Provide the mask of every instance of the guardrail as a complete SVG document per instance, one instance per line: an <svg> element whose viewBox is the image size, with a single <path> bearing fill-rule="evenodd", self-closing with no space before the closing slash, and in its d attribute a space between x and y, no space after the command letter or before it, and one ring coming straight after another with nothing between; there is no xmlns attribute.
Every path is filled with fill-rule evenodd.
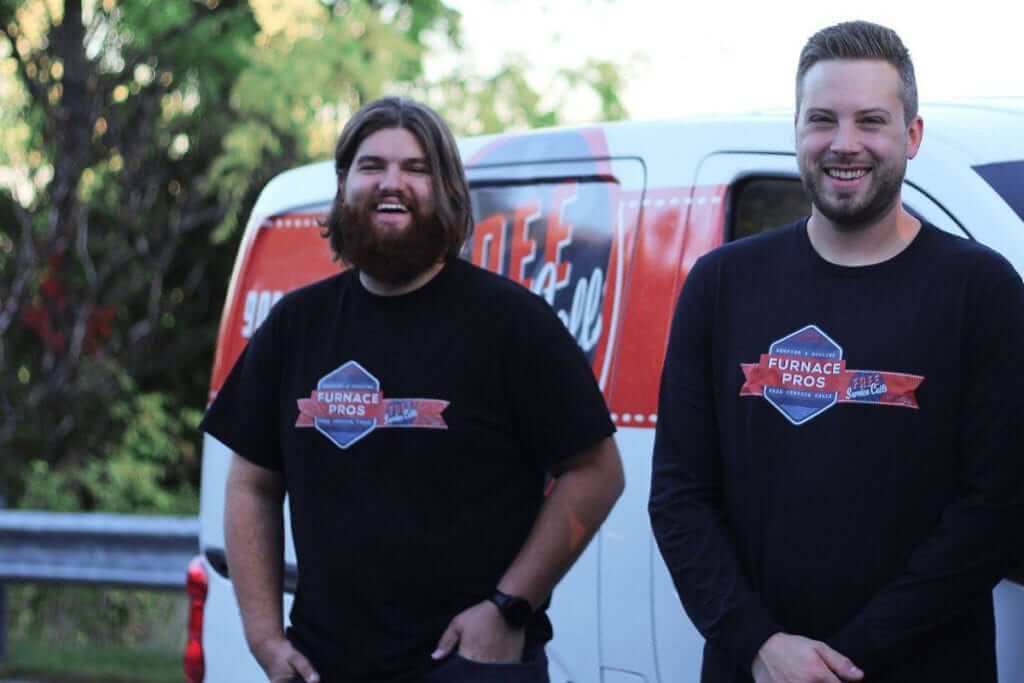
<svg viewBox="0 0 1024 683"><path fill-rule="evenodd" d="M6 635L3 586L4 582L63 583L120 586L160 590L180 590L184 588L188 561L198 553L199 522L196 517L150 516L97 513L57 513L40 511L0 510L0 659L4 655Z"/></svg>

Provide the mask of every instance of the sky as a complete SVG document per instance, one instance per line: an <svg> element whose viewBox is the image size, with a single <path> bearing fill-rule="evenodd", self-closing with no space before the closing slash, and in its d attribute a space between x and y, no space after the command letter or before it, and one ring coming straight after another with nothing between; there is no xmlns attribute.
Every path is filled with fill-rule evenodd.
<svg viewBox="0 0 1024 683"><path fill-rule="evenodd" d="M895 28L912 53L922 101L972 96L1024 96L1024 4L1016 0L974 0L949 4L941 0L862 0L845 3L804 0L686 2L679 0L449 0L447 4L462 12L464 44L483 73L496 69L503 55L523 55L535 66L530 76L535 87L543 87L554 68L580 65L588 58L608 59L622 65L628 87L620 94L632 119L672 118L684 115L785 108L792 110L794 72L799 52L807 38L821 28L844 20L864 19ZM593 119L594 103L581 100L565 115L571 123Z"/></svg>

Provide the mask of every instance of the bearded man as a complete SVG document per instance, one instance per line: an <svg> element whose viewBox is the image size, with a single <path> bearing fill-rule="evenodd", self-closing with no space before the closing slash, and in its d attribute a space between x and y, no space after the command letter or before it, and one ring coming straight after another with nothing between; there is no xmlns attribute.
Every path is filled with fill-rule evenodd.
<svg viewBox="0 0 1024 683"><path fill-rule="evenodd" d="M609 415L586 358L548 305L523 287L456 258L472 229L468 187L453 137L441 118L426 106L404 98L384 98L364 106L345 126L336 148L337 196L324 231L337 257L352 268L283 297L253 337L205 417L202 428L234 450L226 493L227 556L250 649L271 681L548 681L544 644L553 635L545 610L552 588L583 549L623 489L623 475ZM282 625L282 502L287 493L299 576L287 634Z"/></svg>
<svg viewBox="0 0 1024 683"><path fill-rule="evenodd" d="M812 215L789 226L724 246L699 260L688 275L675 315L661 385L650 508L654 532L686 611L705 638L702 683L834 683L863 680L872 683L996 683L992 589L1024 553L1024 401L1018 388L1024 380L1024 285L1007 260L974 242L949 235L909 214L900 199L907 162L918 153L924 133L910 54L894 31L868 22L849 22L821 30L802 49L796 81L795 139L799 171L812 203Z"/></svg>

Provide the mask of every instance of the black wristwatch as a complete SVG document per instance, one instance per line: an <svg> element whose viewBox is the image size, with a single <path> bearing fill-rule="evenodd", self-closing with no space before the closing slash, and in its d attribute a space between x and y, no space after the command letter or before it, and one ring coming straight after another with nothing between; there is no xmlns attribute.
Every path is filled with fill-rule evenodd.
<svg viewBox="0 0 1024 683"><path fill-rule="evenodd" d="M525 599L521 597L508 595L496 589L489 600L497 606L503 618L510 627L518 629L525 627L530 620L533 614L532 608L529 602Z"/></svg>

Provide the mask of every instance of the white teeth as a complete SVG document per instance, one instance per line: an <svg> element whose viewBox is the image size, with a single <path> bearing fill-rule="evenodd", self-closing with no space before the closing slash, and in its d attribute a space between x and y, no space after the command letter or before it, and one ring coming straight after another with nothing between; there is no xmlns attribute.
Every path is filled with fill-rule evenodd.
<svg viewBox="0 0 1024 683"><path fill-rule="evenodd" d="M842 180L852 180L862 177L867 174L867 170L863 169L827 169L826 172L830 177L836 178Z"/></svg>
<svg viewBox="0 0 1024 683"><path fill-rule="evenodd" d="M391 211L406 212L407 210L405 206L399 203L379 203L376 208L379 211Z"/></svg>

